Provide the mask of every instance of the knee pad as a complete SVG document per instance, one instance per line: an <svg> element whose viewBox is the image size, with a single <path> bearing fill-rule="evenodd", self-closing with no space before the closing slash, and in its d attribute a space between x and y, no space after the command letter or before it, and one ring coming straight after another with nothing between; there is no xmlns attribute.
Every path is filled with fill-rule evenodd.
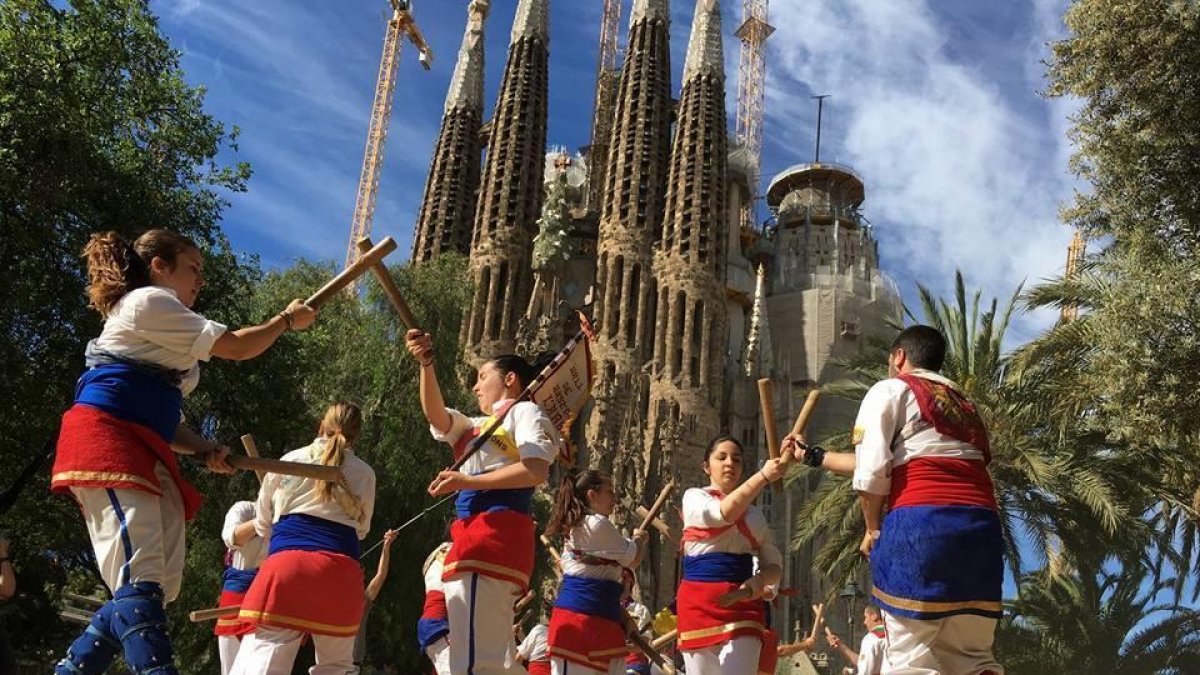
<svg viewBox="0 0 1200 675"><path fill-rule="evenodd" d="M113 600L112 633L122 643L126 663L136 675L178 675L173 660L173 650L167 631L162 589L159 584L151 582L138 582L122 586L116 593Z"/></svg>
<svg viewBox="0 0 1200 675"><path fill-rule="evenodd" d="M121 648L121 643L112 631L111 625L114 601L110 600L94 613L90 623L85 630L72 644L68 650L67 656L55 665L55 675L98 675L105 672Z"/></svg>

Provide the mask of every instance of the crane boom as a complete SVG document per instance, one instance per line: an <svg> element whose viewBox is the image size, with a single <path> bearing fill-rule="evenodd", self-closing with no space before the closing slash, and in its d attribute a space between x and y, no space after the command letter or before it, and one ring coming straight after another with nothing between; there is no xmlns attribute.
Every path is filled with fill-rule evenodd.
<svg viewBox="0 0 1200 675"><path fill-rule="evenodd" d="M599 208L599 197L602 191L615 104L620 73L618 63L620 22L623 0L603 0L603 6L596 77L595 103L592 124L591 142L589 150L589 169L590 177L589 202L593 208Z"/></svg>
<svg viewBox="0 0 1200 675"><path fill-rule="evenodd" d="M402 43L405 37L419 50L419 60L427 71L430 67L432 53L412 17L410 3L402 0L391 0L394 16L388 21L372 107L362 167L358 185L345 264L349 268L360 256L356 245L359 239L370 236L376 203L385 146L393 103Z"/></svg>
<svg viewBox="0 0 1200 675"><path fill-rule="evenodd" d="M749 151L752 171L751 197L742 208L741 219L743 229L753 225L757 186L761 167L762 133L765 97L766 63L765 41L776 30L768 22L769 0L743 0L743 21L735 34L741 40L735 137L739 146Z"/></svg>

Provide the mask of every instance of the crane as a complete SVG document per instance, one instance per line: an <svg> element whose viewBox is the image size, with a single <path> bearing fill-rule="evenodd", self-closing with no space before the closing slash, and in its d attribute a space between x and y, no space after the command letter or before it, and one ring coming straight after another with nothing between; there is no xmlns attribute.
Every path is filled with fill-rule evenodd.
<svg viewBox="0 0 1200 675"><path fill-rule="evenodd" d="M426 71L430 70L433 54L411 14L411 0L390 0L394 12L387 25L371 113L363 162L357 193L345 263L347 267L357 261L359 254L356 245L359 239L370 236L383 158L384 147L390 121L402 42L406 38L417 48L419 61Z"/></svg>
<svg viewBox="0 0 1200 675"><path fill-rule="evenodd" d="M1086 237L1077 229L1068 248L1068 253L1064 275L1064 279L1071 280L1077 278L1080 273L1080 267L1085 257L1087 244ZM1078 305L1070 303L1061 305L1061 320L1065 323L1078 318Z"/></svg>
<svg viewBox="0 0 1200 675"><path fill-rule="evenodd" d="M594 111L589 158L589 201L593 208L599 209L599 197L603 189L604 175L606 170L607 156L620 71L618 64L620 22L623 0L603 0Z"/></svg>
<svg viewBox="0 0 1200 675"><path fill-rule="evenodd" d="M765 41L776 29L768 23L769 0L743 0L743 21L735 34L741 42L739 64L738 87L735 138L738 145L748 151L751 159L751 196L742 206L740 217L742 229L752 228L755 222L756 194L761 168L762 132L765 97L766 63Z"/></svg>

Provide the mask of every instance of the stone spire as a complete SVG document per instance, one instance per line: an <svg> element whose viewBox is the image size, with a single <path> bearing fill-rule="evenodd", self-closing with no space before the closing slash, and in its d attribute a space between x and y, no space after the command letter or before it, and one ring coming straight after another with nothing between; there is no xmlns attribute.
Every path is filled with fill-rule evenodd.
<svg viewBox="0 0 1200 675"><path fill-rule="evenodd" d="M461 338L468 360L475 364L498 353L513 351L519 318L528 301L532 289L531 252L543 193L548 87L548 0L519 0L503 78L491 124L490 141L476 208L470 267L475 284L475 294L470 311L462 327Z"/></svg>
<svg viewBox="0 0 1200 675"><path fill-rule="evenodd" d="M673 476L677 485L702 485L705 479L700 469L705 446L722 428L719 412L724 385L727 338L727 314L725 288L727 227L727 139L719 6L718 0L697 0L670 159L662 234L654 259L654 276L658 285L653 335L654 346L644 449L649 473L664 482ZM650 564L656 568L656 597L663 601L673 590L669 582L676 568L675 555L664 551Z"/></svg>
<svg viewBox="0 0 1200 675"><path fill-rule="evenodd" d="M634 4L626 54L617 90L603 188L600 192L596 282L594 287L596 336L593 352L599 375L593 391L595 404L587 431L588 446L603 449L594 464L612 473L628 494L637 495L658 489L645 485L647 479L640 438L630 445L627 429L644 416L646 386L643 368L651 353L656 292L652 272L653 251L661 235L669 162L672 106L668 0L637 0Z"/></svg>
<svg viewBox="0 0 1200 675"><path fill-rule="evenodd" d="M471 0L468 11L468 23L447 94L441 126L436 144L414 235L412 261L425 263L446 250L466 254L470 248L475 206L475 194L479 186L481 146L480 135L483 108L484 24L489 8L489 0Z"/></svg>

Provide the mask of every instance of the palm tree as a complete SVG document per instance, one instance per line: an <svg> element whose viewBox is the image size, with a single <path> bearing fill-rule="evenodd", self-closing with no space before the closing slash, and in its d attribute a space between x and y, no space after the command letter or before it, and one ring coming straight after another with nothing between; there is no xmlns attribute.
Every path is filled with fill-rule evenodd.
<svg viewBox="0 0 1200 675"><path fill-rule="evenodd" d="M1009 604L1007 616L1000 624L997 637L998 657L1012 675L1040 675L1044 673L1104 673L1108 675L1144 675L1200 672L1200 612L1172 604L1158 604L1157 597L1170 590L1172 580L1157 578L1137 561L1111 572L1052 574L1044 569L1023 577L1019 599Z"/></svg>
<svg viewBox="0 0 1200 675"><path fill-rule="evenodd" d="M1046 412L1055 391L1034 361L1017 370L1004 348L1004 339L1022 291L1018 287L1002 310L995 298L981 311L981 292L976 291L969 301L961 273L957 273L954 301L938 300L925 286L918 286L923 322L940 330L948 340L948 353L942 373L957 382L980 411L992 439L993 460L990 467L1001 512L1007 564L1014 578L1020 578L1023 571L1099 548L1131 551L1140 549L1149 529L1140 517L1150 503L1141 485L1146 469L1126 453L1110 452L1097 434L1081 434L1068 425L1054 424ZM816 570L834 580L847 580L861 561L857 551L863 529L860 510L848 480L825 474L800 512L795 525L793 547L817 543ZM876 380L886 378L886 355L891 344L876 341L854 359L841 364L853 377L826 388L827 393L858 400ZM847 434L821 440L831 449L851 450ZM800 466L792 478L803 477L812 470ZM917 316L906 307L903 315L916 322Z"/></svg>

